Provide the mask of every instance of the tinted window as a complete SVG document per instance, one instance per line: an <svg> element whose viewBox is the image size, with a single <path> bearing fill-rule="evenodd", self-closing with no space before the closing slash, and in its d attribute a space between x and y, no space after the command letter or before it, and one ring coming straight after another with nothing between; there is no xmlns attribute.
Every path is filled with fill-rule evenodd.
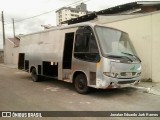
<svg viewBox="0 0 160 120"><path fill-rule="evenodd" d="M74 54L75 57L81 59L89 61L93 61L94 62L99 61L99 59L100 59L97 45L96 40L92 31L91 28L87 27L83 27L83 28L78 29L76 33L75 45Z"/></svg>

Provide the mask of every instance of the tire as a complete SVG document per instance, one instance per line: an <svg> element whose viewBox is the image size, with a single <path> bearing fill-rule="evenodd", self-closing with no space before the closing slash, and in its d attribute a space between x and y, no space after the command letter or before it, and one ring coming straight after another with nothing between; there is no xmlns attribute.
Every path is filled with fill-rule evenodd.
<svg viewBox="0 0 160 120"><path fill-rule="evenodd" d="M32 81L37 82L39 81L39 76L38 76L35 68L33 68L31 72L32 80Z"/></svg>
<svg viewBox="0 0 160 120"><path fill-rule="evenodd" d="M87 94L89 91L89 87L87 85L87 79L85 75L84 74L80 74L76 76L74 83L75 88L78 93L83 94Z"/></svg>

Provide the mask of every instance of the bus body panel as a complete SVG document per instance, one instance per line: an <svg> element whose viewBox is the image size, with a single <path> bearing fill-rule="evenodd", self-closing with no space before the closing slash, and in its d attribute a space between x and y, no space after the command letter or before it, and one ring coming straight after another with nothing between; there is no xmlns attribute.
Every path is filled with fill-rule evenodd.
<svg viewBox="0 0 160 120"><path fill-rule="evenodd" d="M140 80L140 75L141 67L140 63L130 63L130 64L115 62L114 60L107 58L102 55L99 43L97 39L98 39L95 33L94 28L95 24L91 24L85 23L86 24L73 25L65 27L50 30L23 36L21 38L19 54L19 62L23 65L19 65L19 69L22 69L26 71L31 72L32 67L35 67L38 74L44 76L55 77L59 80L61 80L69 82L74 82L74 76L76 72L80 72L85 74L87 78L87 85L91 87L97 88L101 88L105 89L109 87L109 86L116 87L120 84L123 83L127 84L131 81L136 81ZM76 34L77 29L82 26L90 26L93 30L93 34L95 34L95 36L99 52L100 60L96 62L93 62L80 59L76 57L75 57L74 53ZM66 45L66 39L70 39L71 38L73 39L72 44L74 45L70 45L73 47L72 51L71 60L71 65L67 64L67 66L64 66L64 59L66 59L64 54L66 53L68 54L65 49ZM133 73L136 74L134 77L130 76L130 78L118 78L118 76L114 77L107 76L106 74L114 73L119 75L122 73L128 75L128 76ZM23 56L21 61L20 56ZM23 59L24 56L24 61Z"/></svg>

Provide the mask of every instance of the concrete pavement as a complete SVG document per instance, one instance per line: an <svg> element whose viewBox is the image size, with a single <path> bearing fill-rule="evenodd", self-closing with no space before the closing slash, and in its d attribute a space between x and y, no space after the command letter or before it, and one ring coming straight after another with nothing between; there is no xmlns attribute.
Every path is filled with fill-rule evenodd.
<svg viewBox="0 0 160 120"><path fill-rule="evenodd" d="M27 72L20 71L12 66L4 65L0 64L0 111L160 111L160 96L154 93L149 92L145 92L150 88L158 91L159 83L150 83L142 82L138 85L132 88L113 89L109 90L101 90L93 89L90 94L86 95L82 95L77 93L74 88L72 84L66 83L61 81L50 79L46 79L45 81L34 83L36 82L32 82L30 74L26 73ZM144 120L151 119L156 120L158 118L121 118L117 117L111 118L87 118L82 119L93 120L99 119L110 120L132 120L136 119ZM64 119L80 119L78 118L61 118ZM47 119L62 119L60 118L44 118Z"/></svg>
<svg viewBox="0 0 160 120"><path fill-rule="evenodd" d="M160 83L150 82L138 82L140 83L135 86L134 87L134 88L142 90L144 93L154 94L155 95L160 95ZM18 66L13 64L2 64L4 63L0 64L0 66L8 67L9 68L13 68L17 69Z"/></svg>

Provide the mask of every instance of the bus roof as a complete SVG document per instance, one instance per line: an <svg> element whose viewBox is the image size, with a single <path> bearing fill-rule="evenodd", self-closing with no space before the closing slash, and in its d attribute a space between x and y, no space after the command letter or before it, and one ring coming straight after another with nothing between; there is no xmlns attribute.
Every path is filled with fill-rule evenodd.
<svg viewBox="0 0 160 120"><path fill-rule="evenodd" d="M59 26L52 28L51 28L47 30L38 31L38 32L31 33L24 35L19 36L21 37L26 36L34 34L43 33L51 31L58 30L67 29L77 27L84 26L89 25L87 26L94 27L96 24L97 26L97 24L89 22L83 22L85 23L80 23L69 25L63 26Z"/></svg>
<svg viewBox="0 0 160 120"><path fill-rule="evenodd" d="M70 25L62 26L58 26L47 30L37 31L39 32L30 33L25 35L19 36L22 37L27 36L35 34L48 32L51 31L60 30L72 28L84 26L89 26L93 28L95 25L96 27L96 25L105 27L117 30L123 32L125 32L118 29L110 27L105 26L107 25L93 23L89 22L82 22L84 23L79 23Z"/></svg>

